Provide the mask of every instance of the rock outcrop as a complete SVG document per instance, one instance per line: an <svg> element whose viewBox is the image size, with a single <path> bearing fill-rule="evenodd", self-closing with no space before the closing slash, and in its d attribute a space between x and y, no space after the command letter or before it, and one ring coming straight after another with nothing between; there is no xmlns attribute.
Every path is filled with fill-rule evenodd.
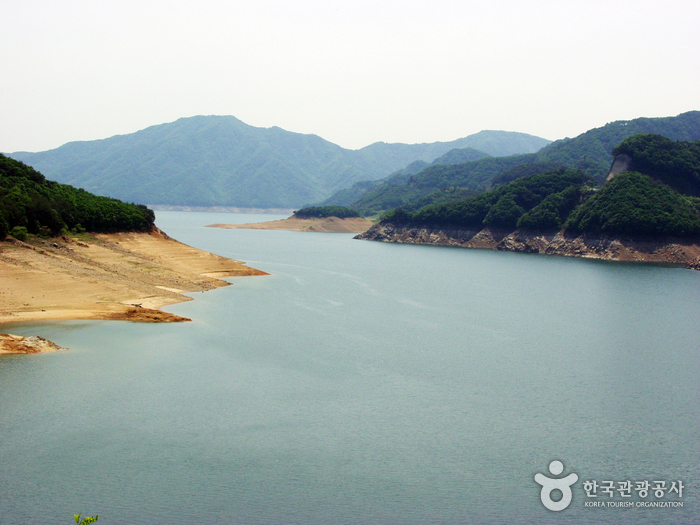
<svg viewBox="0 0 700 525"><path fill-rule="evenodd" d="M671 263L684 265L688 268L700 269L700 239L690 239L670 238L662 239L646 238L624 239L626 238L586 235L573 235L562 232L534 232L521 230L509 231L501 231L488 228L480 229L419 228L386 223L376 225L354 238L360 239L411 244L424 244L498 250L529 253L595 258L609 260Z"/></svg>
<svg viewBox="0 0 700 525"><path fill-rule="evenodd" d="M632 163L632 159L629 155L625 154L618 154L615 158L612 164L609 172L604 182L608 182L616 176L629 171L630 167Z"/></svg>
<svg viewBox="0 0 700 525"><path fill-rule="evenodd" d="M46 352L59 350L63 348L50 341L38 336L31 336L27 337L18 335L8 334L0 334L0 354L28 354Z"/></svg>

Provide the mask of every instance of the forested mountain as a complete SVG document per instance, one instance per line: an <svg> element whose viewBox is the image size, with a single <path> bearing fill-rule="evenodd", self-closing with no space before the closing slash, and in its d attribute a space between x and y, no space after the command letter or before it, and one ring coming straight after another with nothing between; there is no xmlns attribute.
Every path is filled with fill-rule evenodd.
<svg viewBox="0 0 700 525"><path fill-rule="evenodd" d="M414 201L427 198L433 191L442 193L448 188L484 189L513 180L519 177L561 168L578 169L598 182L602 181L610 168L613 158L612 152L614 147L626 138L639 133L656 133L672 140L691 141L700 140L700 111L692 111L675 117L657 118L641 118L629 121L617 121L589 131L572 139L558 140L534 154L515 155L510 157L486 158L466 163L446 166L434 165L408 177L402 176L392 176L378 184L363 186L364 192L354 192L355 201L342 203L356 209L366 215L401 206L407 209L415 209ZM335 204L332 197L326 203Z"/></svg>
<svg viewBox="0 0 700 525"><path fill-rule="evenodd" d="M534 215L547 217L547 222L536 226L558 229L579 200L582 194L588 191L584 186L587 180L584 174L577 170L562 170L534 175L516 180L497 188L467 199L442 205L427 206L412 214L398 208L384 216L383 221L430 227L441 227L479 229L486 227L492 227L504 229L515 229L523 217L527 219ZM551 208L555 213L548 213Z"/></svg>
<svg viewBox="0 0 700 525"><path fill-rule="evenodd" d="M660 135L642 134L627 139L614 148L615 155L629 156L629 171L614 176L597 191L593 188L593 179L579 170L563 169L522 177L470 198L446 204L427 206L413 213L400 209L395 209L384 216L382 222L417 228L478 229L487 227L509 230L520 229L540 231L566 231L577 233L636 236L642 235L687 237L700 235L700 165L700 142L676 142Z"/></svg>
<svg viewBox="0 0 700 525"><path fill-rule="evenodd" d="M488 157L475 161L463 164L449 165L431 165L418 173L407 177L403 175L394 175L372 188L348 206L358 210L366 216L397 207L408 209L414 208L413 203L419 199L424 199L435 192L442 192L449 188L461 188L475 190L481 186L475 180L482 181L487 180L508 169L537 160L534 153L507 157Z"/></svg>
<svg viewBox="0 0 700 525"><path fill-rule="evenodd" d="M451 165L474 161L491 156L479 150L472 148L462 148L460 149L454 149L435 159L431 163L431 165Z"/></svg>
<svg viewBox="0 0 700 525"><path fill-rule="evenodd" d="M124 203L111 198L96 196L84 190L47 180L41 173L20 162L0 154L0 240L10 233L20 238L29 233L47 235L56 235L64 229L95 232L148 230L153 226L155 218L153 211L144 206Z"/></svg>
<svg viewBox="0 0 700 525"><path fill-rule="evenodd" d="M54 180L84 188L92 192L125 200L157 204L200 206L225 206L275 208L292 208L323 200L339 189L349 187L357 181L380 179L416 161L428 162L455 149L479 146L485 154L535 152L550 141L525 134L487 131L453 141L411 145L376 143L359 150L346 150L317 136L288 132L277 127L261 128L250 126L231 116L197 116L147 128L138 132L95 141L69 143L56 149L38 153L17 152L10 155L36 168Z"/></svg>
<svg viewBox="0 0 700 525"><path fill-rule="evenodd" d="M361 181L354 184L350 187L339 190L324 201L319 204L322 206L353 206L358 209L362 209L363 213L370 215L386 209L385 197L394 187L406 184L410 177L433 165L448 165L464 163L490 157L490 155L476 149L467 147L468 148L454 149L435 159L430 163L420 160L413 162L404 168L396 171L384 179L376 181ZM432 201L426 201L426 197L421 198L422 193L412 192L392 201L394 206L410 206L406 209L415 209ZM389 183L378 196L366 203L361 201L363 196L370 193L376 188L382 186L385 181Z"/></svg>
<svg viewBox="0 0 700 525"><path fill-rule="evenodd" d="M614 156L627 155L630 159L627 170L641 172L649 175L680 192L691 195L700 196L700 141L692 142L673 141L661 135L647 134L641 134L626 139L613 150Z"/></svg>

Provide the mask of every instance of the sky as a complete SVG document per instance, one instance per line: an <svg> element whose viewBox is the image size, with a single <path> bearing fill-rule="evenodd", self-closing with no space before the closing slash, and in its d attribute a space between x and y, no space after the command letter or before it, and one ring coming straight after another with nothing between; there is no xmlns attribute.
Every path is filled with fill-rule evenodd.
<svg viewBox="0 0 700 525"><path fill-rule="evenodd" d="M345 148L357 149L378 141L416 143L453 140L486 129L520 131L553 140L573 136L615 120L669 116L700 108L700 3L695 0L487 0L375 1L257 0L0 0L3 22L0 40L3 73L0 79L0 151L44 151L71 141L100 139L195 115L232 115L250 125L318 135Z"/></svg>

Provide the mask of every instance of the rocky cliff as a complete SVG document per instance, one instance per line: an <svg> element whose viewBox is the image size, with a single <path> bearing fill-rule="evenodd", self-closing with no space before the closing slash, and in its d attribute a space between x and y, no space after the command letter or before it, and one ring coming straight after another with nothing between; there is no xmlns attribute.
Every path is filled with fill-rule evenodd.
<svg viewBox="0 0 700 525"><path fill-rule="evenodd" d="M359 239L412 244L423 244L487 249L519 252L594 258L609 260L674 263L684 265L688 268L700 270L700 239L664 238L628 239L616 237L581 235L571 235L561 232L530 232L521 230L503 231L487 228L479 230L407 227L390 223L376 224L367 231L354 238Z"/></svg>

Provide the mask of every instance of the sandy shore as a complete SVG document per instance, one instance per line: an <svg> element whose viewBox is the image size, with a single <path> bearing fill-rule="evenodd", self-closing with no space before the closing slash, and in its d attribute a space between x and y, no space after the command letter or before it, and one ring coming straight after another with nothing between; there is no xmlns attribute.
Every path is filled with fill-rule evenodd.
<svg viewBox="0 0 700 525"><path fill-rule="evenodd" d="M229 229L251 229L282 230L337 233L360 233L369 229L374 224L370 221L363 218L349 218L341 219L336 217L301 219L294 216L289 218L273 221L257 223L239 224L213 224L206 227L211 227Z"/></svg>
<svg viewBox="0 0 700 525"><path fill-rule="evenodd" d="M189 320L160 310L163 306L190 300L184 293L209 290L231 284L220 279L226 277L261 275L266 273L247 267L243 263L196 249L173 240L157 229L150 233L99 234L77 238L62 238L39 241L29 244L9 239L0 243L0 323L48 320L91 319L107 319L152 322L168 322Z"/></svg>

